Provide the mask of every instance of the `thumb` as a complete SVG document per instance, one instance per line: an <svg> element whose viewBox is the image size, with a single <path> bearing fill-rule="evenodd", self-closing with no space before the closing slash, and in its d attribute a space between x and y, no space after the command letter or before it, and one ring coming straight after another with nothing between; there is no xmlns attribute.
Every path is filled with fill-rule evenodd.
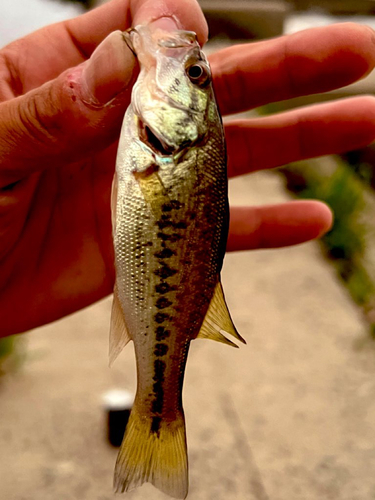
<svg viewBox="0 0 375 500"><path fill-rule="evenodd" d="M104 148L114 141L118 135L125 110L130 100L131 87L137 71L137 64L134 56L126 44L120 31L114 31L95 50L89 60L80 65L65 71L55 79L21 96L4 102L0 104L0 188L14 182L35 171L58 166L68 162L77 161Z"/></svg>

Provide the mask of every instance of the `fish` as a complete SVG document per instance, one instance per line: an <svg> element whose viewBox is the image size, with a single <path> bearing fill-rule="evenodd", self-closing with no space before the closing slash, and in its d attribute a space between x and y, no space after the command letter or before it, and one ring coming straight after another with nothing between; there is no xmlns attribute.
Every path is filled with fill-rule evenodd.
<svg viewBox="0 0 375 500"><path fill-rule="evenodd" d="M188 465L186 435L182 396L184 374L190 343L195 338L212 339L238 348L225 334L245 343L235 328L225 301L220 276L228 235L229 217L226 148L222 120L215 100L210 67L194 32L179 30L171 32L141 24L124 34L125 41L137 56L140 70L121 129L112 194L112 214L116 272L110 334L110 365L131 339L134 343L137 371L137 388L134 403L115 467L114 488L116 492L126 492L147 482L174 498L186 498L188 491Z"/></svg>

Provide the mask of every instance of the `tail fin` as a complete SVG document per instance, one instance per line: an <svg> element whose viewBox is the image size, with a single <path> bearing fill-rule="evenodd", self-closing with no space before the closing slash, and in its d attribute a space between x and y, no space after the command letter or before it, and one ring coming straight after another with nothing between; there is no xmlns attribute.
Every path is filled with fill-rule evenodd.
<svg viewBox="0 0 375 500"><path fill-rule="evenodd" d="M159 417L148 417L140 416L135 405L131 413L122 445L116 463L114 478L114 487L116 492L125 492L135 488L146 482L150 482L157 488L174 498L182 499L186 498L188 491L188 472L186 438L184 417L182 412L176 415L176 420L166 422Z"/></svg>

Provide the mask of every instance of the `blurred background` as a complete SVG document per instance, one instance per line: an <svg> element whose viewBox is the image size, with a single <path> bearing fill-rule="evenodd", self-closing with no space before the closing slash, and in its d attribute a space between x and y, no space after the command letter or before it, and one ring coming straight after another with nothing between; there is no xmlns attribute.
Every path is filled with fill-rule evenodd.
<svg viewBox="0 0 375 500"><path fill-rule="evenodd" d="M230 181L230 196L232 204L266 204L307 197L326 200L335 212L334 228L321 240L291 248L226 255L222 281L232 315L239 331L249 342L238 351L212 342L194 341L188 362L184 394L190 461L190 498L194 500L254 500L366 500L375 499L375 197L375 148L370 146L361 150L287 165L274 172L261 172ZM117 451L107 440L107 402L102 398L111 389L135 390L135 369L133 347L129 346L110 370L107 359L111 298L83 311L24 335L0 340L0 500L112 500L112 474ZM210 26L211 39L207 47L208 52L223 46L278 36L310 27L351 20L375 27L375 0L200 0ZM4 45L44 25L77 15L101 3L92 1L75 2L51 0L2 0L0 6L0 46ZM278 112L294 107L359 94L374 94L374 74L365 79L338 91L271 104L250 112L249 117ZM126 497L135 500L166 498L148 484Z"/></svg>

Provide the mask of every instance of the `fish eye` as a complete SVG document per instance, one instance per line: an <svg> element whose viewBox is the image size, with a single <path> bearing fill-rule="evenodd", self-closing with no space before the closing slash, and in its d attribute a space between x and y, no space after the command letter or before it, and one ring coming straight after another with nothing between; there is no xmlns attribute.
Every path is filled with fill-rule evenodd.
<svg viewBox="0 0 375 500"><path fill-rule="evenodd" d="M205 87L210 81L210 73L209 69L205 63L201 62L197 62L190 65L186 68L186 72L191 82L201 87Z"/></svg>

